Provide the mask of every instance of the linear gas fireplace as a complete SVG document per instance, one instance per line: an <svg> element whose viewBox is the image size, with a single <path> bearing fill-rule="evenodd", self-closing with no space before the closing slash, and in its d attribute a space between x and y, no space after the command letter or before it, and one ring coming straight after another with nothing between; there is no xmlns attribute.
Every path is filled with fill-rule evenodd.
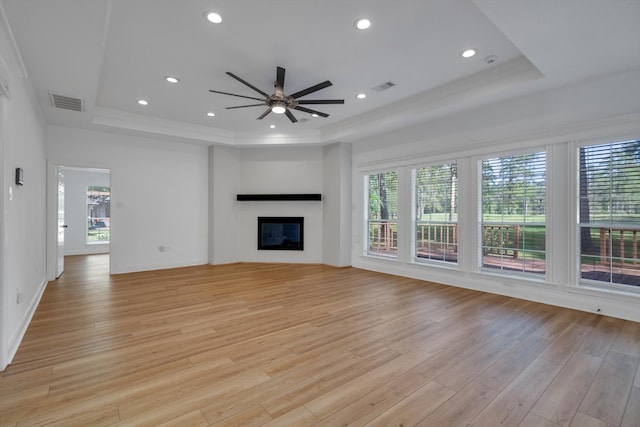
<svg viewBox="0 0 640 427"><path fill-rule="evenodd" d="M258 250L292 250L303 251L304 245L304 217L258 217Z"/></svg>

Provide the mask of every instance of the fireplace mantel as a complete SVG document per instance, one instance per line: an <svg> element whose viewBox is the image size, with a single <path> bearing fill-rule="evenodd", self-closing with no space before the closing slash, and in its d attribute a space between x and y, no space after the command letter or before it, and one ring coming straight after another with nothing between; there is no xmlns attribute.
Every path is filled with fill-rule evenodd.
<svg viewBox="0 0 640 427"><path fill-rule="evenodd" d="M319 193L315 193L303 194L297 193L299 194L237 194L237 201L321 201L323 196Z"/></svg>

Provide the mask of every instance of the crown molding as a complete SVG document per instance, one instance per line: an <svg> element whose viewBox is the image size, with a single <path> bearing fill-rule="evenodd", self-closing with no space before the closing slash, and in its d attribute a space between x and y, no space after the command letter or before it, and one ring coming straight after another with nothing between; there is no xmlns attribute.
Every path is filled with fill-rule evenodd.
<svg viewBox="0 0 640 427"><path fill-rule="evenodd" d="M0 94L11 99L11 82L14 80L15 76L26 77L27 75L25 67L18 49L3 6L0 2Z"/></svg>
<svg viewBox="0 0 640 427"><path fill-rule="evenodd" d="M193 142L208 145L219 144L234 145L234 132L177 121L148 116L99 107L95 107L92 122L95 125L138 133L168 136L189 140Z"/></svg>
<svg viewBox="0 0 640 427"><path fill-rule="evenodd" d="M506 63L415 95L411 97L341 122L323 129L326 141L341 141L352 142L370 135L383 133L435 119L441 117L520 95L537 88L536 84L546 82L543 75L526 57L522 56Z"/></svg>

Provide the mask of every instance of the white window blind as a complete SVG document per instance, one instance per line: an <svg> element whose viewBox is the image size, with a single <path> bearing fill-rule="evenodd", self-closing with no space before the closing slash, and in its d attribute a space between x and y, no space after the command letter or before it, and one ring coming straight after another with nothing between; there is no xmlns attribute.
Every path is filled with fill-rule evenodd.
<svg viewBox="0 0 640 427"><path fill-rule="evenodd" d="M546 253L545 249L546 217L545 197L546 193L546 160L545 151L529 154L499 157L482 160L481 234L481 264L483 269L508 273L519 273L541 275L546 274Z"/></svg>
<svg viewBox="0 0 640 427"><path fill-rule="evenodd" d="M371 254L390 256L397 257L398 239L397 229L398 211L398 171L387 171L368 175L366 179L368 190L368 204L367 211L368 220L367 224L368 228L368 241L367 252Z"/></svg>
<svg viewBox="0 0 640 427"><path fill-rule="evenodd" d="M640 140L586 146L579 148L579 180L578 225L580 237L580 264L581 278L585 282L627 287L631 286L640 287L640 264L638 260L638 234L640 234Z"/></svg>
<svg viewBox="0 0 640 427"><path fill-rule="evenodd" d="M458 214L457 210L458 191L457 168L456 163L452 163L414 169L415 215L414 231L415 235L415 256L417 261L427 260L457 263L458 257Z"/></svg>

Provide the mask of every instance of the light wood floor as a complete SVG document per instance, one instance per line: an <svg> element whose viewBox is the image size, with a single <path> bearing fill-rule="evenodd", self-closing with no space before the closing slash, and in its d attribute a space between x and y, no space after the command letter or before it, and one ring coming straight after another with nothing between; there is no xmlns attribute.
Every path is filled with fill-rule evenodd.
<svg viewBox="0 0 640 427"><path fill-rule="evenodd" d="M58 281L50 283L16 357L0 378L0 425L59 425L70 426L121 425L334 426L357 425L385 426L640 426L640 324L556 307L349 268L339 269L323 266L248 264L186 268L109 277L106 256L68 257L66 272Z"/></svg>

